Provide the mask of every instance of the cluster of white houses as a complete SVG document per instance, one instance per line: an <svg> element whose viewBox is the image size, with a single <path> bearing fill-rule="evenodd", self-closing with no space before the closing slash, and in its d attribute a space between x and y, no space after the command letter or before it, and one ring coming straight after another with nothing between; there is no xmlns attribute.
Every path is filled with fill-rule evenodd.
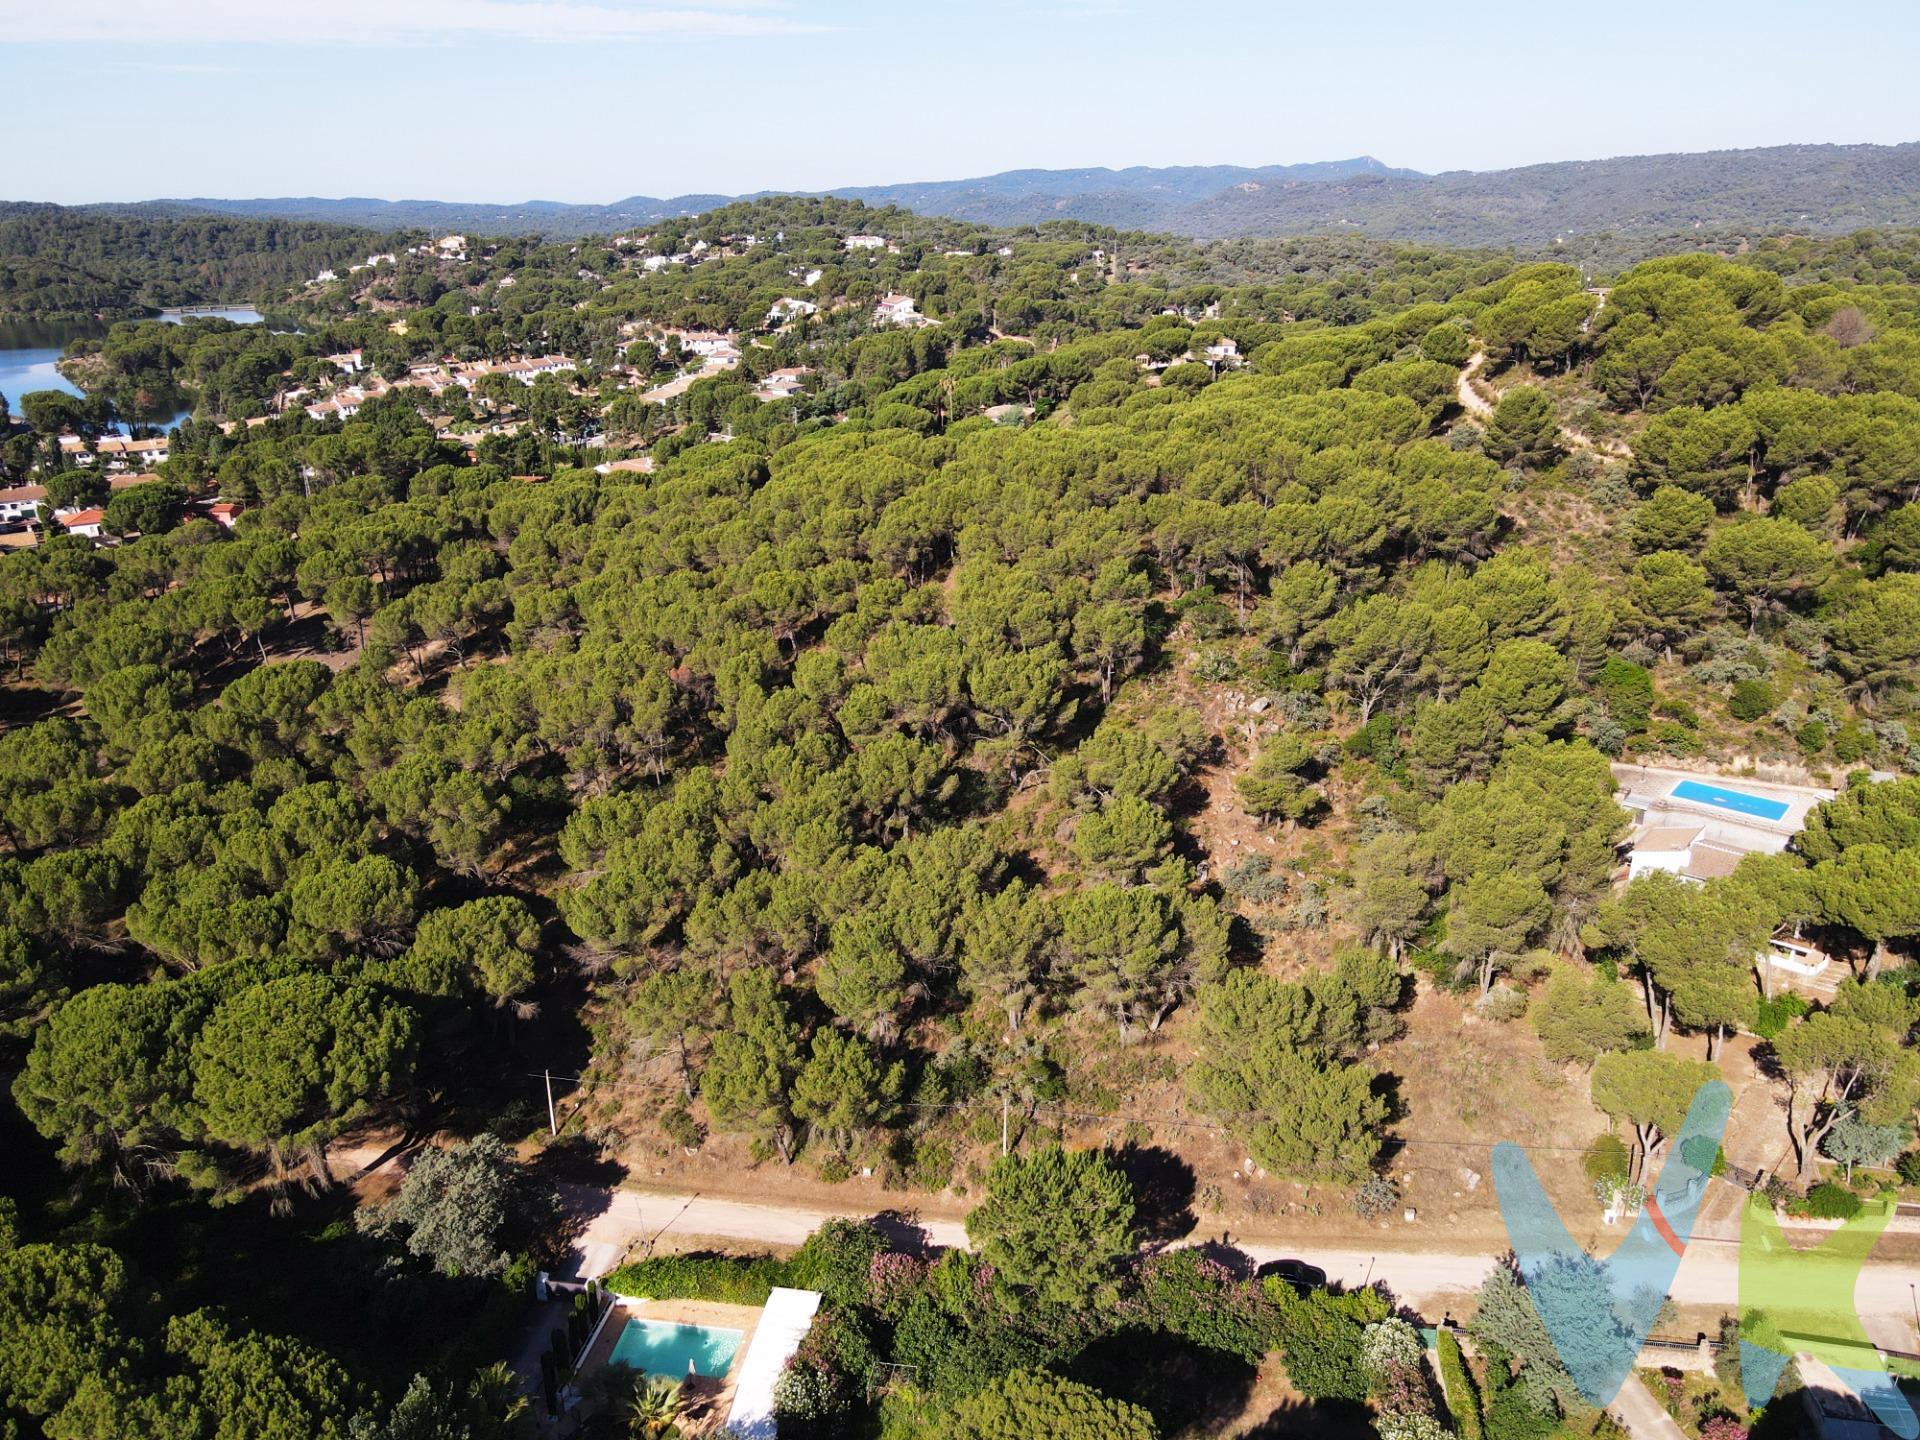
<svg viewBox="0 0 1920 1440"><path fill-rule="evenodd" d="M469 391L487 375L502 375L530 386L543 374L556 374L576 370L576 363L566 355L553 354L514 360L423 364L410 367L407 374L391 383L376 375L338 387L325 397L306 402L303 407L313 419L349 418L367 401L403 389L421 389L436 397L454 386ZM363 367L359 350L326 357L347 374L358 374ZM295 392L287 398L299 400L304 392Z"/></svg>

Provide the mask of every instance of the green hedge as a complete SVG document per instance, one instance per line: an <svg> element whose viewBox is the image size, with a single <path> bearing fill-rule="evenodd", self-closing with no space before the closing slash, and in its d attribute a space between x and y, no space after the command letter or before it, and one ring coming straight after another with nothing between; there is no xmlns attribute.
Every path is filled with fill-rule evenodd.
<svg viewBox="0 0 1920 1440"><path fill-rule="evenodd" d="M1477 1388L1465 1363L1456 1337L1449 1329L1439 1329L1436 1344L1439 1367L1447 1404L1454 1418L1456 1432L1462 1440L1483 1440L1483 1428Z"/></svg>
<svg viewBox="0 0 1920 1440"><path fill-rule="evenodd" d="M603 1283L609 1291L624 1295L656 1299L679 1298L754 1306L765 1305L771 1289L789 1283L789 1263L769 1256L746 1258L715 1256L673 1255L659 1256L621 1266L606 1277Z"/></svg>
<svg viewBox="0 0 1920 1440"><path fill-rule="evenodd" d="M775 1286L819 1290L831 1304L848 1305L868 1303L868 1277L874 1255L887 1247L883 1236L869 1221L829 1220L786 1261L769 1256L669 1255L623 1265L605 1278L603 1287L620 1294L657 1299L678 1298L763 1306Z"/></svg>

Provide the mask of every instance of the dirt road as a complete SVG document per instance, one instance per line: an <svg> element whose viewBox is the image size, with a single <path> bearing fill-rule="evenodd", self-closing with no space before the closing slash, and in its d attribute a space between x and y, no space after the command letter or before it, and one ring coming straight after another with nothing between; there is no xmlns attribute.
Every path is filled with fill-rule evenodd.
<svg viewBox="0 0 1920 1440"><path fill-rule="evenodd" d="M700 1236L796 1246L830 1217L864 1218L871 1212L856 1208L836 1212L761 1205L689 1194L573 1187L564 1196L570 1210L586 1223L574 1249L580 1278L603 1274L662 1235ZM1498 1258L1493 1253L1453 1253L1384 1247L1376 1250L1299 1248L1276 1238L1232 1234L1224 1241L1259 1264L1294 1258L1323 1269L1331 1280L1355 1287L1378 1279L1402 1302L1437 1320L1480 1285ZM1738 1247L1728 1240L1702 1236L1688 1250L1669 1293L1677 1304L1736 1307L1738 1302ZM1854 1298L1861 1318L1910 1323L1914 1265L1888 1262L1864 1266ZM954 1220L928 1220L918 1226L925 1242L942 1248L966 1245L964 1225ZM1219 1243L1223 1236L1197 1232L1186 1243Z"/></svg>

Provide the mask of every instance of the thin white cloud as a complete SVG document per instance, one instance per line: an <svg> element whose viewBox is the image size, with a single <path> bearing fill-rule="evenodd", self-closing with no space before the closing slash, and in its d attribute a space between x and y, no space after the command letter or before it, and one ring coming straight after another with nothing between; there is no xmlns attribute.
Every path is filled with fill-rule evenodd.
<svg viewBox="0 0 1920 1440"><path fill-rule="evenodd" d="M29 43L105 43L159 46L200 45L294 45L406 43L476 39L558 42L607 42L650 39L715 39L807 33L831 28L795 18L782 0L327 0L324 4L298 5L279 0L60 0L0 0L0 46Z"/></svg>
<svg viewBox="0 0 1920 1440"><path fill-rule="evenodd" d="M227 74L240 73L240 67L221 64L186 62L169 62L142 60L111 60L104 63L114 68L149 72L191 74Z"/></svg>

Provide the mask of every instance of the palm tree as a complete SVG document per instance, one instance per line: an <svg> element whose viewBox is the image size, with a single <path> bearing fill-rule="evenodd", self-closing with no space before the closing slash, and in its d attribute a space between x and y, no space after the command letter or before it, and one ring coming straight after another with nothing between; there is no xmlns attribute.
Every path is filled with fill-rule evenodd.
<svg viewBox="0 0 1920 1440"><path fill-rule="evenodd" d="M665 1375L648 1375L642 1385L636 1387L627 1406L628 1425L631 1433L652 1440L661 1440L678 1434L675 1422L685 1408L681 1382Z"/></svg>
<svg viewBox="0 0 1920 1440"><path fill-rule="evenodd" d="M651 1375L625 1366L607 1365L596 1372L586 1385L597 1416L595 1433L632 1435L650 1440L670 1440L679 1433L675 1423L686 1407L681 1382L667 1375Z"/></svg>

